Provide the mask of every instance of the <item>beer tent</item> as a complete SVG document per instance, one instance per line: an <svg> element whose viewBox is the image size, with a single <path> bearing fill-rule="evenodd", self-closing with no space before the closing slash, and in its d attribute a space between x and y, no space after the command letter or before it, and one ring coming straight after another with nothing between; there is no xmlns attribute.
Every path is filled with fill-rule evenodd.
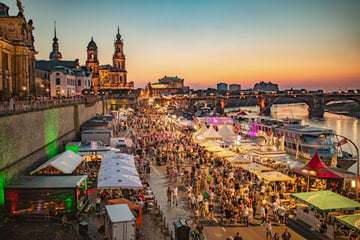
<svg viewBox="0 0 360 240"><path fill-rule="evenodd" d="M348 215L345 215L335 216L335 220L345 225L354 231L356 231L359 235L360 233L360 214L352 214Z"/></svg>
<svg viewBox="0 0 360 240"><path fill-rule="evenodd" d="M314 176L318 178L343 178L336 173L332 171L321 161L319 157L318 152L316 152L310 161L306 164L300 168L294 169L294 171L300 174L303 174L307 172L311 171L315 173Z"/></svg>
<svg viewBox="0 0 360 240"><path fill-rule="evenodd" d="M294 193L290 196L306 204L315 208L320 212L332 212L352 210L360 210L360 203L338 194L331 191L315 191L313 192L308 192Z"/></svg>

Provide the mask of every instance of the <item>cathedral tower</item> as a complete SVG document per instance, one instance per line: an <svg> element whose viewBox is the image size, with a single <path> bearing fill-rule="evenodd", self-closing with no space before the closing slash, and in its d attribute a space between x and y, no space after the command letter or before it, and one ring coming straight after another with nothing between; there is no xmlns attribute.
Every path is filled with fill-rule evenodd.
<svg viewBox="0 0 360 240"><path fill-rule="evenodd" d="M125 85L126 83L126 76L127 72L125 66L125 56L123 52L123 42L121 38L121 36L119 32L119 26L118 29L118 33L117 33L114 45L115 47L115 51L113 57L113 71L118 73L117 74L113 74L113 78L112 81L117 83L121 85Z"/></svg>
<svg viewBox="0 0 360 240"><path fill-rule="evenodd" d="M52 60L56 61L61 60L62 60L62 55L59 51L59 45L58 40L56 36L56 22L54 22L54 35L52 47L53 49L49 56L49 59Z"/></svg>
<svg viewBox="0 0 360 240"><path fill-rule="evenodd" d="M92 72L93 76L94 91L97 92L98 92L100 86L99 77L99 71L98 73L99 67L99 62L97 56L98 52L97 50L97 46L92 37L90 42L88 43L87 50L87 57L86 66L88 70Z"/></svg>

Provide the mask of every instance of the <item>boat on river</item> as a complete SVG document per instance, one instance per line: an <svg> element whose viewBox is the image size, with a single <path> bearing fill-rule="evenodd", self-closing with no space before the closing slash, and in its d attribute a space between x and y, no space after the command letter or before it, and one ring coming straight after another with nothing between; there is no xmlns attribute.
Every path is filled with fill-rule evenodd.
<svg viewBox="0 0 360 240"><path fill-rule="evenodd" d="M342 168L346 169L355 162L355 158L350 153L343 151L342 147L337 145L340 141L335 131L331 129L319 128L301 124L302 119L290 118L284 118L280 120L277 120L261 116L241 115L243 116L237 116L239 133L240 134L249 138L260 137L264 138L267 143L273 144L284 150L289 154L294 155L297 159L306 161L311 159L315 152L318 152L320 158L325 164L330 165L335 153L337 157L337 165Z"/></svg>

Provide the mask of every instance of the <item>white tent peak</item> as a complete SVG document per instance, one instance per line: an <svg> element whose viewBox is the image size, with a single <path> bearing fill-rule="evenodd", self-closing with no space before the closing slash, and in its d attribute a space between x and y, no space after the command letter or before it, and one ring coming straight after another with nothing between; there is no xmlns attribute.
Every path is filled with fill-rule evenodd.
<svg viewBox="0 0 360 240"><path fill-rule="evenodd" d="M211 124L209 128L207 130L203 135L203 138L208 139L222 139L223 137L217 133L212 124Z"/></svg>

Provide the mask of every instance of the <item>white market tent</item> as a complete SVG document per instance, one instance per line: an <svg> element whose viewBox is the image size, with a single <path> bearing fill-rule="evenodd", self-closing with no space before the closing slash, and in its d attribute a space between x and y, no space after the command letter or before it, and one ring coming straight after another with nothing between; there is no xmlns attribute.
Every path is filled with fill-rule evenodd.
<svg viewBox="0 0 360 240"><path fill-rule="evenodd" d="M348 168L347 171L355 174L357 173L357 163L356 162Z"/></svg>
<svg viewBox="0 0 360 240"><path fill-rule="evenodd" d="M269 182L274 181L294 181L294 179L290 177L289 176L277 171L268 171L266 172L262 172L258 174L259 177L264 179L265 180Z"/></svg>
<svg viewBox="0 0 360 240"><path fill-rule="evenodd" d="M225 139L232 140L236 140L237 136L237 134L236 134L231 130L229 128L227 124L224 124L219 130L217 133Z"/></svg>
<svg viewBox="0 0 360 240"><path fill-rule="evenodd" d="M119 188L126 189L139 189L143 187L134 163L134 156L129 155L112 151L110 154L105 155L101 163L100 170L98 176L98 182L97 187L103 189Z"/></svg>
<svg viewBox="0 0 360 240"><path fill-rule="evenodd" d="M272 169L257 163L251 163L247 164L241 165L241 169L242 168L250 172L259 173L263 171L272 170Z"/></svg>
<svg viewBox="0 0 360 240"><path fill-rule="evenodd" d="M233 164L244 164L251 163L252 161L244 156L242 155L237 156L228 158L227 159Z"/></svg>
<svg viewBox="0 0 360 240"><path fill-rule="evenodd" d="M77 154L70 150L68 150L64 152L57 155L43 164L41 165L36 169L30 173L30 175L34 175L34 174L38 173L46 168L53 168L64 174L70 174L80 165L83 160L83 157L78 154Z"/></svg>
<svg viewBox="0 0 360 240"><path fill-rule="evenodd" d="M211 126L207 129L207 131L201 136L205 139L211 140L222 139L223 137L218 134L214 128L213 125L209 125Z"/></svg>

